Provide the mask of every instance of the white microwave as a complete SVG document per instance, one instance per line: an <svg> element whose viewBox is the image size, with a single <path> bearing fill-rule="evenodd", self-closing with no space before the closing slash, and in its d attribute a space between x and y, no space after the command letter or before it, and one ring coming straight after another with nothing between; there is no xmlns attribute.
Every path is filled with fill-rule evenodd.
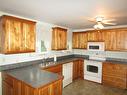
<svg viewBox="0 0 127 95"><path fill-rule="evenodd" d="M88 42L87 49L89 51L104 51L105 50L105 46L104 42Z"/></svg>

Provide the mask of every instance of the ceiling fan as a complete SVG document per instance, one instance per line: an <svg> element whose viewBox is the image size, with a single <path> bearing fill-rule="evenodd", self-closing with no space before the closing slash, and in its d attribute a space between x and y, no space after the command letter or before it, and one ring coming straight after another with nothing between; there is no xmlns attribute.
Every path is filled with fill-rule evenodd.
<svg viewBox="0 0 127 95"><path fill-rule="evenodd" d="M103 29L104 28L104 24L109 25L116 25L116 23L112 23L111 21L115 21L115 19L105 19L104 17L100 16L96 16L96 17L92 19L87 19L92 22L96 22L96 24L94 26L95 29Z"/></svg>

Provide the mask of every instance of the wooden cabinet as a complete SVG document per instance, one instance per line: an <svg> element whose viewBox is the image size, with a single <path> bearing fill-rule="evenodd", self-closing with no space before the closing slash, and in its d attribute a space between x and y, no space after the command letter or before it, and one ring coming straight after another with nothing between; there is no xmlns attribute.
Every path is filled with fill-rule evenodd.
<svg viewBox="0 0 127 95"><path fill-rule="evenodd" d="M126 89L127 87L127 65L123 64L119 64L106 62L104 63L103 64L103 83L104 85L108 85L121 88Z"/></svg>
<svg viewBox="0 0 127 95"><path fill-rule="evenodd" d="M13 87L5 82L3 80L2 85L2 95L14 95L13 92Z"/></svg>
<svg viewBox="0 0 127 95"><path fill-rule="evenodd" d="M103 42L104 40L104 36L101 30L92 30L94 31L90 31L86 32L88 33L88 42Z"/></svg>
<svg viewBox="0 0 127 95"><path fill-rule="evenodd" d="M123 50L127 50L127 29L118 29L117 33L116 31L116 36L117 40L116 38L116 44L117 50L120 50L118 51L122 50L125 51Z"/></svg>
<svg viewBox="0 0 127 95"><path fill-rule="evenodd" d="M73 80L77 79L79 76L79 61L77 60L73 62Z"/></svg>
<svg viewBox="0 0 127 95"><path fill-rule="evenodd" d="M1 35L0 36L1 40L0 41L0 49L1 53L9 54L14 53L18 53L33 52L35 51L35 22L30 21L17 18L9 16L2 16L0 20Z"/></svg>
<svg viewBox="0 0 127 95"><path fill-rule="evenodd" d="M120 28L116 29L112 29L98 30L100 31L96 30L86 31L85 33L83 32L73 32L72 45L73 49L84 49L82 48L86 49L87 47L87 42L104 42L105 44L105 50L108 51L127 51L127 28Z"/></svg>
<svg viewBox="0 0 127 95"><path fill-rule="evenodd" d="M86 49L87 47L87 33L83 32L73 32L72 45L73 49L77 49L75 48L82 49Z"/></svg>
<svg viewBox="0 0 127 95"><path fill-rule="evenodd" d="M79 61L79 77L83 79L84 79L84 61L85 60L81 59Z"/></svg>
<svg viewBox="0 0 127 95"><path fill-rule="evenodd" d="M52 33L52 50L66 50L67 48L67 29L65 29L58 27L54 27Z"/></svg>
<svg viewBox="0 0 127 95"><path fill-rule="evenodd" d="M22 95L21 92L21 82L17 80L14 78L13 78L10 76L6 74L3 74L2 77L2 95Z"/></svg>
<svg viewBox="0 0 127 95"><path fill-rule="evenodd" d="M51 94L49 95L62 95L62 80L59 80L55 82L50 86L51 88Z"/></svg>
<svg viewBox="0 0 127 95"><path fill-rule="evenodd" d="M105 34L104 38L105 46L105 50L109 51L113 50L117 50L116 43L117 38L116 37L116 31L114 30L103 30L104 36Z"/></svg>
<svg viewBox="0 0 127 95"><path fill-rule="evenodd" d="M82 78L83 80L84 74L84 64L82 59L80 60L73 61L73 80L77 79L78 78Z"/></svg>
<svg viewBox="0 0 127 95"><path fill-rule="evenodd" d="M30 86L29 85L24 83L24 82L18 80L10 76L5 73L2 73L2 79L3 77L2 86L2 93L3 91L2 95L62 95L62 78L51 83L46 85L43 87L38 88L34 88Z"/></svg>
<svg viewBox="0 0 127 95"><path fill-rule="evenodd" d="M58 74L62 75L62 65L55 65L57 66L53 66L46 68L44 68L44 70L49 71L54 73L58 73Z"/></svg>
<svg viewBox="0 0 127 95"><path fill-rule="evenodd" d="M79 33L75 32L73 32L72 43L72 48L74 49L78 49L79 47Z"/></svg>

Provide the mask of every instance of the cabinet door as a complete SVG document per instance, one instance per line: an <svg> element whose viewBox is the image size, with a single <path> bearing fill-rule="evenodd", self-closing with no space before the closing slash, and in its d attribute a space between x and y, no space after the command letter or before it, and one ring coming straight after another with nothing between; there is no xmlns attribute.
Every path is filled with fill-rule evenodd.
<svg viewBox="0 0 127 95"><path fill-rule="evenodd" d="M73 64L73 80L77 79L79 76L79 64L78 66L79 62L78 60L76 61L74 61Z"/></svg>
<svg viewBox="0 0 127 95"><path fill-rule="evenodd" d="M22 95L22 91L21 88L22 90L21 81L14 79L13 80L13 92L14 94L12 95Z"/></svg>
<svg viewBox="0 0 127 95"><path fill-rule="evenodd" d="M86 32L88 33L88 41L91 42L91 41L95 42L99 42L104 41L104 36L102 32L102 30L96 31L98 30L92 30L94 31L90 31Z"/></svg>
<svg viewBox="0 0 127 95"><path fill-rule="evenodd" d="M79 47L77 48L86 49L87 47L87 33L82 32L82 33L77 34L80 36L78 36L79 38L79 42L78 40Z"/></svg>
<svg viewBox="0 0 127 95"><path fill-rule="evenodd" d="M52 50L63 50L67 49L67 29L59 28L60 27L55 27L54 29L53 27L52 36Z"/></svg>
<svg viewBox="0 0 127 95"><path fill-rule="evenodd" d="M79 60L79 74L78 74L80 78L84 79L84 61L83 60Z"/></svg>
<svg viewBox="0 0 127 95"><path fill-rule="evenodd" d="M86 49L87 47L87 33L83 32L75 32L74 31L73 36L72 40L73 38L72 44L73 46L72 47L76 49Z"/></svg>
<svg viewBox="0 0 127 95"><path fill-rule="evenodd" d="M62 50L66 49L67 43L67 32L64 30L62 30L57 33L59 34L58 41L58 47L61 51Z"/></svg>
<svg viewBox="0 0 127 95"><path fill-rule="evenodd" d="M60 81L57 81L52 84L51 85L51 89L50 87L51 91L51 95L62 95L62 80L58 80Z"/></svg>
<svg viewBox="0 0 127 95"><path fill-rule="evenodd" d="M51 92L51 86L49 85L44 87L40 89L39 90L39 94L37 95L52 95Z"/></svg>
<svg viewBox="0 0 127 95"><path fill-rule="evenodd" d="M32 22L32 24L28 22L23 22L23 34L22 38L23 44L22 42L23 48L23 50L26 52L34 52L35 50L35 26Z"/></svg>
<svg viewBox="0 0 127 95"><path fill-rule="evenodd" d="M117 41L116 36L116 31L114 30L104 30L103 32L105 36L104 35L105 45L105 50L110 50L108 51L116 50L116 39Z"/></svg>
<svg viewBox="0 0 127 95"><path fill-rule="evenodd" d="M122 64L110 63L105 62L107 63L103 63L103 83L104 85L108 85L121 88L126 89L127 87L127 70L126 65Z"/></svg>
<svg viewBox="0 0 127 95"><path fill-rule="evenodd" d="M78 35L79 37L78 33L73 32L75 33L73 33L72 42L72 48L75 49L79 48L79 39Z"/></svg>
<svg viewBox="0 0 127 95"><path fill-rule="evenodd" d="M14 95L13 92L13 87L5 82L6 81L2 81L2 95Z"/></svg>
<svg viewBox="0 0 127 95"><path fill-rule="evenodd" d="M117 50L124 50L122 51L127 50L127 29L117 29L116 33L117 43L116 44Z"/></svg>
<svg viewBox="0 0 127 95"><path fill-rule="evenodd" d="M4 45L4 51L2 52L9 53L13 53L20 52L22 50L21 43L22 45L21 41L22 42L21 38L22 36L22 31L21 33L22 29L21 26L21 22L16 20L6 19L5 22L5 35L3 36L5 36L4 40L5 38L4 42L5 40Z"/></svg>

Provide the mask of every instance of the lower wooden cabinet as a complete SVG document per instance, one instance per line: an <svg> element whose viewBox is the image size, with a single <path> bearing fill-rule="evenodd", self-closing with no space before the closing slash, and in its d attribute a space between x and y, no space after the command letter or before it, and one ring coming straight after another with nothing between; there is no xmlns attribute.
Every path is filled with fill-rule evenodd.
<svg viewBox="0 0 127 95"><path fill-rule="evenodd" d="M127 65L123 64L119 64L106 62L104 63L103 64L103 83L104 85L108 85L120 88L125 89L127 88Z"/></svg>
<svg viewBox="0 0 127 95"><path fill-rule="evenodd" d="M38 91L39 91L38 95L62 95L62 80L59 80L55 82L50 85L44 87L39 89ZM32 94L31 93L31 95L32 95ZM36 95L36 94L35 93L35 95Z"/></svg>
<svg viewBox="0 0 127 95"><path fill-rule="evenodd" d="M24 83L24 82L18 80L4 73L2 75L2 80L3 78L2 83L2 95L62 95L62 79L57 80L54 82L44 86L45 87L35 88L34 88L30 86L29 85Z"/></svg>
<svg viewBox="0 0 127 95"><path fill-rule="evenodd" d="M3 74L2 77L2 95L22 95L21 92L21 82L20 81L15 79L16 78L13 78L10 76L6 74Z"/></svg>
<svg viewBox="0 0 127 95"><path fill-rule="evenodd" d="M51 94L49 95L62 95L62 80L60 80L55 82L50 86L51 90L50 88L51 91Z"/></svg>
<svg viewBox="0 0 127 95"><path fill-rule="evenodd" d="M13 87L5 82L4 80L2 83L2 95L14 95L13 92Z"/></svg>
<svg viewBox="0 0 127 95"><path fill-rule="evenodd" d="M82 59L80 60L73 61L73 80L77 79L78 78L83 78L84 76L84 62L83 64L84 61Z"/></svg>

